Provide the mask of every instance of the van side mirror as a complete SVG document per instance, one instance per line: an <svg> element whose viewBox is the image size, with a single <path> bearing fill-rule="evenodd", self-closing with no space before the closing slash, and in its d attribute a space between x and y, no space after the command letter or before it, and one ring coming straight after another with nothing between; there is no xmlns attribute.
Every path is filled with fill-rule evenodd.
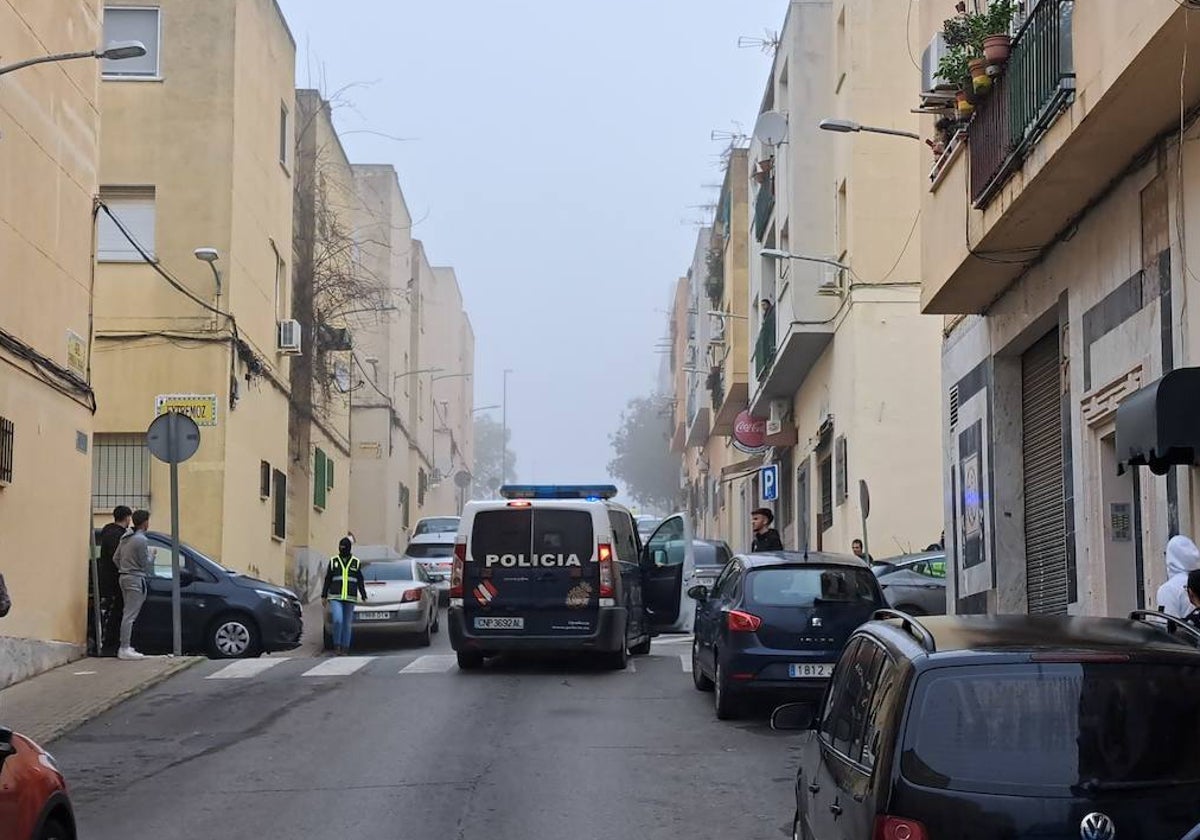
<svg viewBox="0 0 1200 840"><path fill-rule="evenodd" d="M771 715L770 724L773 731L786 731L809 730L814 729L816 724L816 714L815 707L810 703L789 703L777 707Z"/></svg>
<svg viewBox="0 0 1200 840"><path fill-rule="evenodd" d="M709 594L707 586L703 585L695 585L687 590L687 595L691 598L698 601L704 601L708 599Z"/></svg>

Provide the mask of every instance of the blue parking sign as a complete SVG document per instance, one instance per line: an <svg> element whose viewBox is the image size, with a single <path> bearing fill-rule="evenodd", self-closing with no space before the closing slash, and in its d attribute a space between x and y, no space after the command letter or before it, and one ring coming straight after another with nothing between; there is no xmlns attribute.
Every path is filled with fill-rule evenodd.
<svg viewBox="0 0 1200 840"><path fill-rule="evenodd" d="M760 482L762 499L764 502L777 500L779 495L779 468L778 464L771 464L760 468Z"/></svg>

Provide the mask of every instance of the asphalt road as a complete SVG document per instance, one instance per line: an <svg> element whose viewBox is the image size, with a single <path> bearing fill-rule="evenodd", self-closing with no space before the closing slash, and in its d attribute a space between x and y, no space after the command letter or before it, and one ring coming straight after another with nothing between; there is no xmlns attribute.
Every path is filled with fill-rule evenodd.
<svg viewBox="0 0 1200 840"><path fill-rule="evenodd" d="M790 836L795 737L769 730L765 710L744 721L723 724L714 718L710 694L696 692L680 658L689 652L688 641L655 639L651 657L638 657L628 672L616 673L568 660L498 660L479 672L458 672L444 631L431 649L372 643L361 658L268 657L236 664L205 662L120 706L50 745L71 783L82 840L153 838L253 840L381 837L405 840L580 840ZM358 668L345 675L306 674L314 668Z"/></svg>

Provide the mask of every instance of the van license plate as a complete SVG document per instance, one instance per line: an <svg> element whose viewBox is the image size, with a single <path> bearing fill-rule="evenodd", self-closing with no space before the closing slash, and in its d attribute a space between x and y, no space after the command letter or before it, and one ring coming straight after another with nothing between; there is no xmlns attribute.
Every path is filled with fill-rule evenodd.
<svg viewBox="0 0 1200 840"><path fill-rule="evenodd" d="M482 630L494 630L498 629L513 630L524 630L524 619L521 617L475 617L474 622L475 629Z"/></svg>
<svg viewBox="0 0 1200 840"><path fill-rule="evenodd" d="M807 663L802 664L789 664L789 676L792 678L827 678L831 676L834 666L833 664L821 663L817 664Z"/></svg>

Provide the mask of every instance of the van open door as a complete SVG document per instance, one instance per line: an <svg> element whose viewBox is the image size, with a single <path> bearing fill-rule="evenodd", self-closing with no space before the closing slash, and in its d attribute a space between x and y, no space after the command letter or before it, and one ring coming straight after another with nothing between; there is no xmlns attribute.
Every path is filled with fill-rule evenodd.
<svg viewBox="0 0 1200 840"><path fill-rule="evenodd" d="M685 631L691 622L692 616L681 614L684 600L682 588L686 570L694 568L692 530L686 514L678 513L666 518L652 534L644 547L641 562L643 581L643 603L646 609L648 622L653 633Z"/></svg>

